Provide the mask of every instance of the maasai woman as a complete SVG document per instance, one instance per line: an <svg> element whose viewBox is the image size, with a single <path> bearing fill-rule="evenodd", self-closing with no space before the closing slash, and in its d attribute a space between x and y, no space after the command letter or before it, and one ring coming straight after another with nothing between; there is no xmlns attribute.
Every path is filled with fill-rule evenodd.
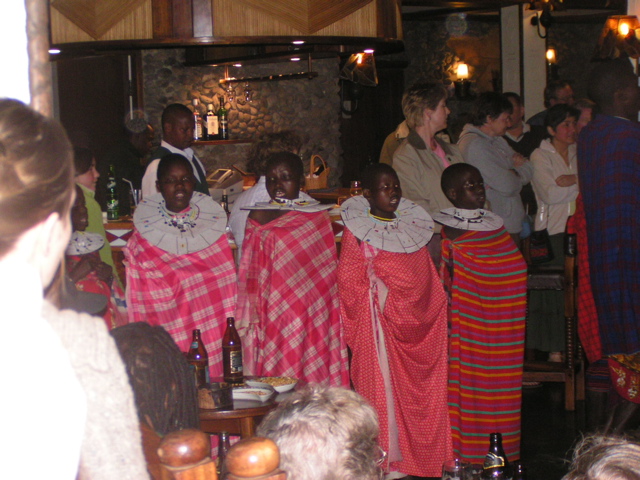
<svg viewBox="0 0 640 480"><path fill-rule="evenodd" d="M504 450L510 461L520 457L521 395L525 323L527 267L514 242L503 226L502 218L483 209L486 199L483 179L478 169L470 165L461 163L449 167L442 173L442 189L455 207L434 215L434 220L444 225L443 234L441 273L450 299L449 391L449 408L453 437L454 456L476 463L480 463L489 448L489 434L496 431L502 434Z"/></svg>
<svg viewBox="0 0 640 480"><path fill-rule="evenodd" d="M447 305L445 293L426 246L431 237L434 224L429 214L420 206L403 198L398 177L393 168L385 164L376 164L363 174L363 196L352 197L342 205L342 217L345 224L338 281L346 339L352 353L351 376L355 389L373 405L378 414L380 425L379 443L388 454L387 479L407 476L440 477L443 462L453 457L447 405Z"/></svg>
<svg viewBox="0 0 640 480"><path fill-rule="evenodd" d="M239 272L238 328L243 338L243 359L247 375L292 376L307 382L336 386L349 386L347 355L340 318L337 285L337 257L334 236L326 209L331 207L314 201L298 200L300 188L304 181L302 163L296 154L284 152L272 155L266 166L266 187L272 201L254 204L248 219Z"/></svg>
<svg viewBox="0 0 640 480"><path fill-rule="evenodd" d="M226 318L234 315L236 290L236 274L231 250L225 232L227 218L223 208L207 196L194 191L195 179L190 163L181 155L171 154L164 157L159 163L157 186L160 193L146 197L137 208L134 215L134 232L124 251L127 262L127 300L130 322L143 321L164 327L184 353L188 350L194 329L199 329L208 353L210 376L222 377L222 363L221 342L226 326Z"/></svg>

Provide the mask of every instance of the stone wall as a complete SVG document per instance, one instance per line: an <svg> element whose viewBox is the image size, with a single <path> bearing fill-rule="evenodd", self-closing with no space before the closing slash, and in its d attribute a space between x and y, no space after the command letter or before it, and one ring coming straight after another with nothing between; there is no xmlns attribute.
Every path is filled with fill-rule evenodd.
<svg viewBox="0 0 640 480"><path fill-rule="evenodd" d="M245 102L245 83L234 84L235 97L233 102L228 102L230 139L246 139L246 143L194 146L194 150L210 172L218 168L228 168L232 165L244 166L250 144L259 134L287 129L294 129L304 136L305 144L302 153L306 168L312 154L320 154L332 168L330 185L338 185L342 167L342 151L340 145L340 103L338 79L339 59L313 60L312 70L319 73L317 78L276 81L250 82L252 102ZM199 98L203 115L207 103L212 103L217 110L218 96L225 93L217 81L224 77L224 67L184 67L184 49L146 50L143 55L144 107L156 132L161 132L160 121L163 108L170 103L182 103L190 107L192 98ZM307 63L303 61L298 63L291 62L249 66L239 68L229 67L229 75L238 78L306 71Z"/></svg>

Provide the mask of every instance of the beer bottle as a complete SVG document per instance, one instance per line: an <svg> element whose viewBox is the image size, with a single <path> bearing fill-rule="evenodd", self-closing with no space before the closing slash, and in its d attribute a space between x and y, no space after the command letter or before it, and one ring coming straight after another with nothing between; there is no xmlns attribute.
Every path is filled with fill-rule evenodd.
<svg viewBox="0 0 640 480"><path fill-rule="evenodd" d="M230 214L228 203L228 199L227 190L223 188L223 191L221 199L221 205L228 217Z"/></svg>
<svg viewBox="0 0 640 480"><path fill-rule="evenodd" d="M230 448L230 443L229 434L226 432L222 432L218 434L219 445L218 446L218 460L217 471L219 480L224 480L227 476L226 460L228 452Z"/></svg>
<svg viewBox="0 0 640 480"><path fill-rule="evenodd" d="M243 383L242 349L240 338L235 326L235 321L232 316L227 319L227 327L224 334L222 344L223 368L223 373L224 381L230 383Z"/></svg>
<svg viewBox="0 0 640 480"><path fill-rule="evenodd" d="M219 139L224 140L229 139L228 120L228 112L225 106L225 101L223 96L220 96L220 105L219 109L217 113L218 119L219 135Z"/></svg>
<svg viewBox="0 0 640 480"><path fill-rule="evenodd" d="M196 387L198 387L209 382L208 361L208 356L204 345L201 339L199 329L193 329L192 342L189 350L187 354L187 360L194 374Z"/></svg>
<svg viewBox="0 0 640 480"><path fill-rule="evenodd" d="M113 165L110 165L109 169L109 173L107 185L107 220L118 220L119 216L119 199L118 195L115 171Z"/></svg>
<svg viewBox="0 0 640 480"><path fill-rule="evenodd" d="M487 480L512 480L512 477L507 458L504 452L502 444L502 435L499 433L490 433L490 445L484 461L482 479Z"/></svg>
<svg viewBox="0 0 640 480"><path fill-rule="evenodd" d="M212 104L208 104L205 118L205 122L207 131L207 140L214 140L218 138L219 134L218 117L216 113L214 113Z"/></svg>
<svg viewBox="0 0 640 480"><path fill-rule="evenodd" d="M516 461L513 468L514 472L513 476L513 480L527 480L526 471L524 466L522 462L520 461Z"/></svg>

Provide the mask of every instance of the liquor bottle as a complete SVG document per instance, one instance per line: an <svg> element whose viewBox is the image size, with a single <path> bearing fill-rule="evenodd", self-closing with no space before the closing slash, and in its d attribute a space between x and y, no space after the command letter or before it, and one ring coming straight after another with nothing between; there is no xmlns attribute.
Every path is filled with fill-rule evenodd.
<svg viewBox="0 0 640 480"><path fill-rule="evenodd" d="M499 433L490 433L490 445L484 461L482 479L487 480L512 480L512 475L510 467L502 445L502 435Z"/></svg>
<svg viewBox="0 0 640 480"><path fill-rule="evenodd" d="M109 169L109 173L107 185L107 220L118 220L119 216L119 199L118 195L115 171L113 165L110 165Z"/></svg>
<svg viewBox="0 0 640 480"><path fill-rule="evenodd" d="M228 205L228 201L227 190L223 188L223 191L221 199L221 204L228 217L230 213Z"/></svg>
<svg viewBox="0 0 640 480"><path fill-rule="evenodd" d="M208 104L205 118L205 122L207 131L207 140L213 140L218 139L219 135L218 117L216 113L214 113L212 104Z"/></svg>
<svg viewBox="0 0 640 480"><path fill-rule="evenodd" d="M189 350L187 354L187 361L194 372L196 388L204 384L209 383L208 358L207 352L203 343L200 337L200 329L193 329L192 342Z"/></svg>
<svg viewBox="0 0 640 480"><path fill-rule="evenodd" d="M223 373L224 381L230 383L243 383L242 349L240 338L235 326L235 319L232 317L227 317L227 327L223 336L222 346L223 366Z"/></svg>
<svg viewBox="0 0 640 480"><path fill-rule="evenodd" d="M201 118L198 107L199 103L198 99L193 98L192 102L194 109L193 115L194 119L194 140L203 140L202 118Z"/></svg>
<svg viewBox="0 0 640 480"><path fill-rule="evenodd" d="M219 134L219 139L224 140L229 139L228 118L228 112L224 104L224 97L220 95L220 107L217 113L218 118Z"/></svg>

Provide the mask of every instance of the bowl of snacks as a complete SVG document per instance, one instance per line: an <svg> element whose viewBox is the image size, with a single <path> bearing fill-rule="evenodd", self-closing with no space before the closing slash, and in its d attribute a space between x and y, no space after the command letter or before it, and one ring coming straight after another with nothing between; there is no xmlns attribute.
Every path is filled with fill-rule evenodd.
<svg viewBox="0 0 640 480"><path fill-rule="evenodd" d="M276 391L276 392L281 393L287 392L293 389L297 385L298 380L292 377L256 377L250 380L249 379L245 380L245 383L250 386L259 386L268 385Z"/></svg>

